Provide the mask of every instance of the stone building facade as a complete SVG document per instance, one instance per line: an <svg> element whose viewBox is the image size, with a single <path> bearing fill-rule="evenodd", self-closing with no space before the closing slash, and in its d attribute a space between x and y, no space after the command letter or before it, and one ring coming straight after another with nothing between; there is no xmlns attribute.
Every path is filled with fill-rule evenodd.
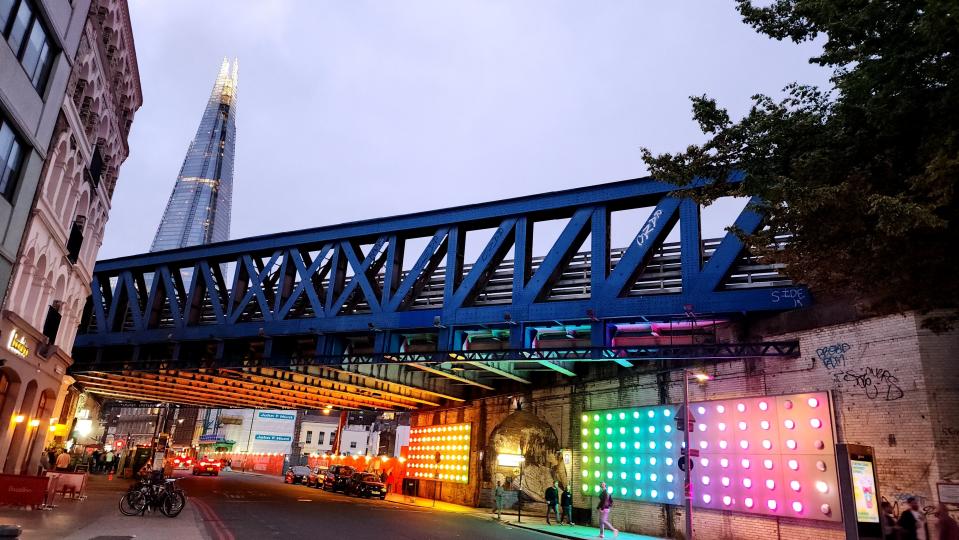
<svg viewBox="0 0 959 540"><path fill-rule="evenodd" d="M76 399L69 399L67 368L71 363L71 349L90 287L96 255L101 244L119 169L129 153L127 141L133 118L142 101L137 61L127 3L123 0L93 0L83 18L65 94L62 98L36 193L0 318L4 347L0 348L0 358L5 359L4 375L9 382L3 396L4 417L23 418L0 434L0 460L6 473L23 473L35 470L45 440L59 429L69 432L73 421Z"/></svg>
<svg viewBox="0 0 959 540"><path fill-rule="evenodd" d="M907 313L819 327L787 334L765 336L767 340L798 339L802 355L793 359L754 359L694 364L715 378L703 384L690 383L690 401L729 399L820 391L830 393L837 442L867 445L875 448L879 495L902 512L907 497L916 496L929 515L931 533L936 523L931 511L937 500L937 483L959 482L959 374L951 364L959 347L959 332L937 335L922 328L920 316ZM589 374L555 386L520 395L475 401L459 408L415 414L411 426L472 422L474 431L469 484L443 483L436 495L444 501L475 506L486 505L497 476L491 475L491 435L516 408L516 402L551 428L569 459L558 455L544 468L532 467L523 483L526 501L542 499L541 489L553 478L563 481L569 475L575 487L580 476L581 414L585 411L683 402L682 370L659 364L625 369L612 364L596 364ZM840 539L846 537L841 523L693 508L695 535L719 539ZM680 497L676 505L654 504L620 500L612 513L612 524L624 530L659 536L683 537L684 517ZM574 488L574 508L594 509L598 500ZM430 496L433 484L421 481L421 495ZM541 511L542 504L535 504L529 509ZM516 486L517 478L506 478Z"/></svg>

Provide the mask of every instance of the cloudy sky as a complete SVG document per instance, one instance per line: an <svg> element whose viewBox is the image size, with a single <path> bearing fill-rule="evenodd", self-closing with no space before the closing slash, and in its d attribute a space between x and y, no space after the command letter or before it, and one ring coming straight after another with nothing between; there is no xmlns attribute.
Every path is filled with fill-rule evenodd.
<svg viewBox="0 0 959 540"><path fill-rule="evenodd" d="M753 93L777 93L790 81L824 84L829 74L807 62L814 48L769 40L742 23L730 2L711 0L554 1L513 0L297 1L129 0L144 97L130 136L131 155L123 166L100 259L147 252L223 56L240 58L240 82L232 234L235 238L531 194L644 176L639 147L673 152L702 139L690 117L689 95L709 93L737 114L745 110ZM728 211L713 212L703 229L707 237L720 234Z"/></svg>

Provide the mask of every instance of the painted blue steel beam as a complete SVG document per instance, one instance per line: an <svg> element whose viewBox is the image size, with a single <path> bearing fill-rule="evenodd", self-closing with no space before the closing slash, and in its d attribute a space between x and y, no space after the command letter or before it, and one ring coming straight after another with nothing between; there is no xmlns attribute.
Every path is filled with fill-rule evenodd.
<svg viewBox="0 0 959 540"><path fill-rule="evenodd" d="M810 304L809 291L774 277L776 271L768 268L763 279L723 284L732 272L748 272L737 266L743 246L734 233L728 233L704 265L698 206L673 186L646 178L477 205L240 240L103 261L95 267L91 310L97 323L82 329L74 347L79 351L107 346L344 333L434 331L441 327L439 350L452 350L452 329L514 324L628 321L643 317L676 317L693 307L698 316L796 309ZM680 287L663 295L632 289L638 278L654 280L644 273L653 260L666 261L663 239L678 220L682 229L678 259L669 264L681 267ZM610 260L609 217L613 210L656 207L615 264ZM534 270L531 251L534 222L565 217L571 221ZM497 230L475 262L465 267L462 252L467 231L490 228ZM421 253L409 253L416 261L405 275L401 272L406 239L431 238ZM749 233L761 224L761 217L748 207L735 224ZM380 352L394 350L393 337L376 340ZM574 253L587 234L592 236L585 255ZM572 287L582 295L555 290L582 275ZM228 288L223 273L229 264L236 266ZM595 331L593 346L603 346L604 331ZM511 347L527 347L532 344L511 338ZM498 294L501 299L491 304L489 298ZM514 259L503 261L511 249ZM445 255L445 271L439 267Z"/></svg>

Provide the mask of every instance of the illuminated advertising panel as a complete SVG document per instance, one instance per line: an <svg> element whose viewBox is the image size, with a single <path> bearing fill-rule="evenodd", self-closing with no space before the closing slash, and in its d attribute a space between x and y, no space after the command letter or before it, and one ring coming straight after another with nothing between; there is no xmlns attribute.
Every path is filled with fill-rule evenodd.
<svg viewBox="0 0 959 540"><path fill-rule="evenodd" d="M693 505L699 507L750 513L841 522L833 431L827 393L802 394L696 402L689 405L696 422L690 437L690 446L700 452L691 474ZM676 428L675 415L681 406L663 405L585 412L581 419L579 472L580 488L584 495L598 495L600 482L606 482L608 491L622 499L667 504L683 505L683 471L677 466L683 444L683 433Z"/></svg>
<svg viewBox="0 0 959 540"><path fill-rule="evenodd" d="M410 429L410 439L406 467L406 478L433 479L440 481L465 484L469 482L470 454L472 435L470 423L414 427Z"/></svg>
<svg viewBox="0 0 959 540"><path fill-rule="evenodd" d="M858 522L875 523L880 523L878 508L880 503L876 500L876 489L872 463L867 461L851 460L850 464L857 518Z"/></svg>

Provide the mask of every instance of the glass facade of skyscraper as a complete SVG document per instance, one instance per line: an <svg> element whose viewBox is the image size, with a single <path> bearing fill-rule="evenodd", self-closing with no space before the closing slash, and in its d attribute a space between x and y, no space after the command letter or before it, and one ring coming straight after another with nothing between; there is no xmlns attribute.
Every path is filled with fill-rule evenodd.
<svg viewBox="0 0 959 540"><path fill-rule="evenodd" d="M229 240L230 232L235 138L236 134L236 108L238 73L238 63L235 59L232 64L225 59L220 70L194 139L190 145L152 245L152 252Z"/></svg>

